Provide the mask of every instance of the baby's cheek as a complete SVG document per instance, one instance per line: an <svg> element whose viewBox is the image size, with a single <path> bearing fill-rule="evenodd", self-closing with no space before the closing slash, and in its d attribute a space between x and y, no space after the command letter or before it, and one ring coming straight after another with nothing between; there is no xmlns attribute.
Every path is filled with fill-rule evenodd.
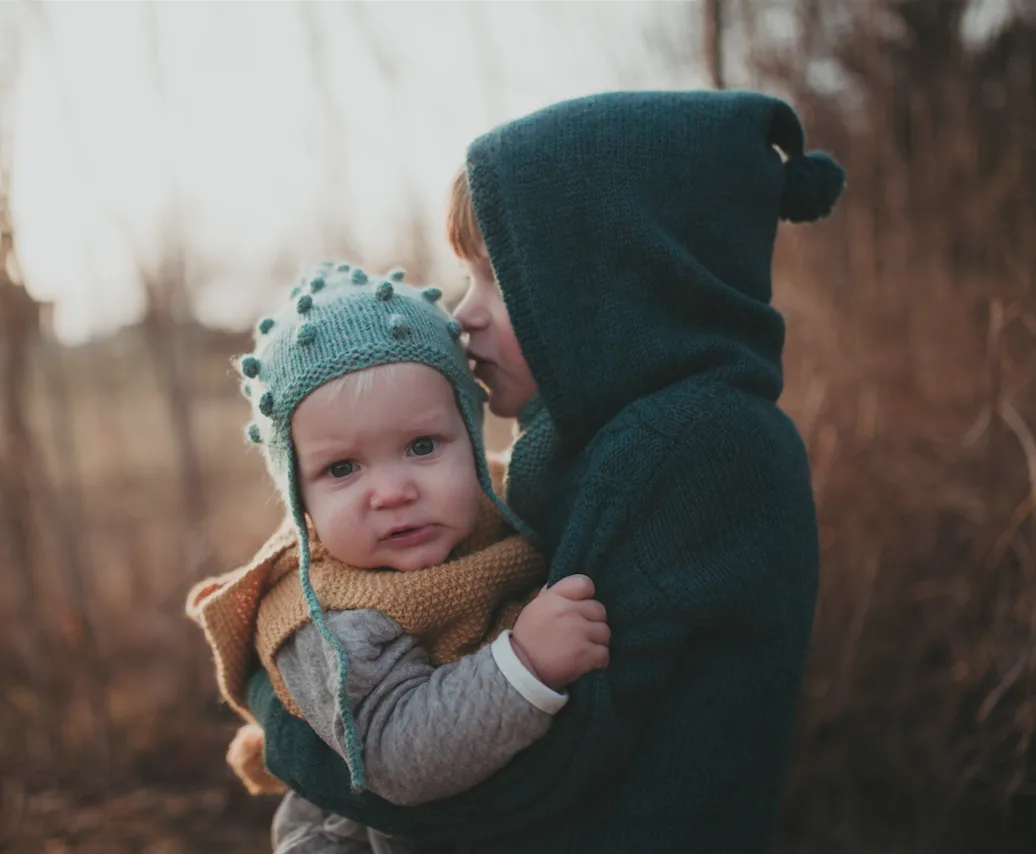
<svg viewBox="0 0 1036 854"><path fill-rule="evenodd" d="M343 506L339 503L325 501L318 501L316 506L310 513L310 517L321 541L334 552L349 548L350 541L354 539L356 525L347 507Z"/></svg>

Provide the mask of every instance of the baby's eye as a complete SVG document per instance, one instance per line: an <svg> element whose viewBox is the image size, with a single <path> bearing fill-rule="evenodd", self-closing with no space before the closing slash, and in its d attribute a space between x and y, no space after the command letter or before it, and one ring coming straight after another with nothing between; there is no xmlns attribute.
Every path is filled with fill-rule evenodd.
<svg viewBox="0 0 1036 854"><path fill-rule="evenodd" d="M409 449L410 453L415 456L427 456L434 452L437 446L437 440L431 437L424 436L416 439L410 444Z"/></svg>
<svg viewBox="0 0 1036 854"><path fill-rule="evenodd" d="M352 474L355 470L355 464L351 461L346 460L333 463L328 467L328 474L333 478L340 479L345 478Z"/></svg>

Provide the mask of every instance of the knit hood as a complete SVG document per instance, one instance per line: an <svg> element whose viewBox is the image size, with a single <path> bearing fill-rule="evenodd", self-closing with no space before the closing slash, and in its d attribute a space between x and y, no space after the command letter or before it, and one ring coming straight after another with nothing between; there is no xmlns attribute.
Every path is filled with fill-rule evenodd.
<svg viewBox="0 0 1036 854"><path fill-rule="evenodd" d="M469 149L467 167L473 206L517 336L563 447L576 450L629 403L690 376L727 383L776 401L782 388L783 319L771 306L770 270L778 220L812 221L829 213L842 189L845 173L827 154L804 152L804 132L795 112L785 103L757 93L739 92L607 93L560 103L503 126L476 140Z"/></svg>

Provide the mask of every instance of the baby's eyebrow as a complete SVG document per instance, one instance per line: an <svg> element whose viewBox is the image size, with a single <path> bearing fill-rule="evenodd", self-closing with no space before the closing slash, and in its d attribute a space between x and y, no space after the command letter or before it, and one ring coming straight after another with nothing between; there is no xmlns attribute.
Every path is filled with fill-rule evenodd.
<svg viewBox="0 0 1036 854"><path fill-rule="evenodd" d="M451 422L451 414L445 406L439 406L434 408L411 414L405 425L400 429L404 432L410 433L424 429L440 429Z"/></svg>
<svg viewBox="0 0 1036 854"><path fill-rule="evenodd" d="M329 443L322 447L296 448L296 453L300 466L304 468L315 469L322 468L333 462L350 457L350 452L343 445L334 445Z"/></svg>

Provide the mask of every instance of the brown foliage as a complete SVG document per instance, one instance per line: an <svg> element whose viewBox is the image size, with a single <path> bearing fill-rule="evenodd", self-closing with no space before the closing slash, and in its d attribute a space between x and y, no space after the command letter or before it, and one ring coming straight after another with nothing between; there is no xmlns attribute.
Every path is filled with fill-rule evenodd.
<svg viewBox="0 0 1036 854"><path fill-rule="evenodd" d="M1030 383L1036 369L1036 248L1036 28L1020 17L987 43L969 44L960 36L966 3L955 0L813 4L786 54L756 54L762 72L781 83L803 115L813 145L833 151L847 168L850 186L834 219L816 228L785 234L776 269L778 299L789 317L786 404L810 443L822 533L822 584L797 750L787 791L781 837L796 850L1004 850L1025 832L1016 819L1032 810L1033 734L1036 723L1036 439L1036 404Z"/></svg>

